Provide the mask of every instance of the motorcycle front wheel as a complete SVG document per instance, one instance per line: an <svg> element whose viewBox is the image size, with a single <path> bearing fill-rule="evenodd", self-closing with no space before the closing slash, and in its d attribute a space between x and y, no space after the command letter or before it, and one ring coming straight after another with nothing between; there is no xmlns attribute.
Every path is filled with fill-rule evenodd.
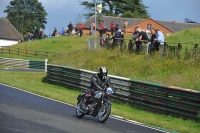
<svg viewBox="0 0 200 133"><path fill-rule="evenodd" d="M98 121L102 123L103 123L109 118L111 110L111 104L108 104L106 101L100 109L98 113Z"/></svg>
<svg viewBox="0 0 200 133"><path fill-rule="evenodd" d="M80 111L77 109L76 110L76 114L77 118L82 118L85 114ZM81 108L82 103L83 104L82 100L80 101L79 102L77 105L78 108Z"/></svg>

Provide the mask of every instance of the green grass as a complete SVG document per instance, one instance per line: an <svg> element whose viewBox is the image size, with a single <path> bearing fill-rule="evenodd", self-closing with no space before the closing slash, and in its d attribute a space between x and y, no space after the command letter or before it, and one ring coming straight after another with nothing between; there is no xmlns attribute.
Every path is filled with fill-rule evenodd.
<svg viewBox="0 0 200 133"><path fill-rule="evenodd" d="M141 80L151 82L155 82L169 86L175 86L180 87L197 90L200 90L200 73L197 72L200 71L199 65L200 63L200 57L194 59L186 60L182 58L180 60L163 58L156 56L151 57L143 55L136 55L133 53L125 52L121 52L117 49L112 50L108 50L105 48L101 48L94 50L88 51L87 38L94 38L94 36L88 35L84 35L83 37L75 36L68 37L66 36L41 40L36 40L15 45L13 47L30 49L33 50L39 50L51 52L55 52L50 54L48 58L49 64L61 65L84 69L88 70L97 71L100 66L105 66L109 69L109 74L119 76ZM200 36L200 28L196 28L180 32L166 37L166 41L173 42L191 42L200 43L200 38L197 37ZM126 42L131 39L131 35L125 35ZM17 56L13 56L14 58L37 59ZM186 44L190 47L194 47L194 44ZM2 55L11 57L13 55ZM186 46L184 43L182 47Z"/></svg>
<svg viewBox="0 0 200 133"><path fill-rule="evenodd" d="M47 97L71 104L76 105L76 97L83 92L81 92L81 91L68 89L60 86L47 83L44 77L47 75L44 73L38 73L14 72L0 71L0 75L4 76L0 76L0 82L6 84L16 87ZM112 105L112 110L111 114L121 116L125 118L125 119L129 119L148 124L149 125L158 127L183 133L198 133L200 129L200 123L197 123L193 121L185 120L168 116L155 114L141 110L126 105L114 103Z"/></svg>
<svg viewBox="0 0 200 133"><path fill-rule="evenodd" d="M190 59L191 60L179 59L181 60L163 58L158 56L154 56L136 55L133 53L126 52L122 53L118 49L110 50L104 48L88 51L87 38L94 38L94 36L89 35L85 35L82 37L76 36L66 37L68 36L40 40L36 40L15 45L13 47L52 52L48 58L50 64L69 66L93 71L97 71L100 66L105 66L109 69L109 74L117 76L158 83L166 85L180 87L197 90L200 90L200 69L199 65L200 60L197 58L196 60ZM0 82L14 86L45 96L68 103L75 104L76 102L76 96L81 93L75 90L71 90L44 82L45 74L37 73L4 72L0 71L1 76L0 78ZM112 114L120 115L126 118L134 120L148 124L181 132L182 133L197 133L200 129L200 123L196 123L192 121L187 121L180 119L151 113L133 108L129 106L114 103L112 109ZM200 28L193 29L184 31L165 37L167 42L177 42L186 42L190 44L183 44L193 48L194 44L200 44ZM8 55L0 55L6 57L10 57L24 59L29 59L38 60L36 58ZM126 42L131 39L131 35L125 35Z"/></svg>

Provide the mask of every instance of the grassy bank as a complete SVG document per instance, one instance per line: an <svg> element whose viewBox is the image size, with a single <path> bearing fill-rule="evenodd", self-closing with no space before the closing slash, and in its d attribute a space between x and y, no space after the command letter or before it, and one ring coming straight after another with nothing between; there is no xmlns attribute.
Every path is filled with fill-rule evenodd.
<svg viewBox="0 0 200 133"><path fill-rule="evenodd" d="M13 47L52 52L48 58L50 64L70 66L75 68L79 68L88 70L97 71L100 66L105 66L109 69L109 74L123 77L152 82L160 83L166 85L183 87L189 89L200 90L200 72L199 62L192 60L179 59L181 60L163 58L155 55L155 56L136 55L133 53L125 52L121 53L118 49L108 50L106 48L102 48L90 51L88 49L87 42L87 38L92 38L95 36L85 35L83 37L75 36L68 37L66 36L41 40L36 40L15 45ZM76 102L76 96L81 93L79 91L71 90L61 87L44 82L45 73L33 73L9 72L0 71L1 76L0 77L0 82L14 86L45 96L68 103L75 104ZM112 114L123 116L123 117L152 125L169 129L185 133L197 133L200 129L200 123L196 123L192 121L185 121L181 119L154 114L140 110L127 106L114 103L112 109ZM194 47L193 43L200 43L200 28L180 32L166 37L166 42L187 42L190 44L184 44L184 46ZM24 57L9 55L2 55L0 56L8 57L37 60L37 58ZM131 39L131 35L125 35L126 42Z"/></svg>
<svg viewBox="0 0 200 133"><path fill-rule="evenodd" d="M44 73L38 73L14 72L0 71L0 75L4 75L0 77L0 82L6 84L20 88L40 95L52 98L57 100L75 105L76 103L76 98L78 94L83 93L77 90L73 90L47 83L46 84L44 77L47 75ZM169 116L159 115L144 111L124 105L115 103L113 103L112 106L112 114L121 116L127 119L129 119L148 124L154 126L170 130L171 131L175 131L183 133L198 133L200 129L200 123L198 123L191 121L175 118Z"/></svg>
<svg viewBox="0 0 200 133"><path fill-rule="evenodd" d="M125 52L121 53L118 49L110 50L105 49L107 48L102 48L94 50L88 51L87 38L95 38L91 35L84 35L83 37L75 36L64 36L60 37L41 40L36 40L15 45L13 47L29 49L34 50L41 50L50 52L54 52L49 55L48 59L50 64L69 66L76 68L86 69L88 70L97 71L100 66L105 66L109 69L109 74L129 78L146 81L152 82L156 82L162 84L170 86L176 86L196 90L200 90L200 73L197 72L200 71L199 65L200 61L199 57L195 60L191 59L190 60L186 60L182 58L180 60L172 59L162 58L158 56L153 56L137 55L133 53ZM166 36L166 42L184 42L188 43L190 44L183 44L183 46L193 47L195 45L192 43L200 43L200 28L195 28L197 29L192 29L183 31L172 35ZM17 56L7 55L2 55L9 57L31 59L37 59ZM131 39L131 35L125 35L126 42ZM170 45L175 45L174 43Z"/></svg>

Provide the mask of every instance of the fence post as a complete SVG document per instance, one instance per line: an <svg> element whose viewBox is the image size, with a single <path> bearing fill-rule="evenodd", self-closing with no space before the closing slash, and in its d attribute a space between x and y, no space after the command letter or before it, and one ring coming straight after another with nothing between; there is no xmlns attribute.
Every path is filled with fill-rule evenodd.
<svg viewBox="0 0 200 133"><path fill-rule="evenodd" d="M147 42L149 43L146 43L147 48L146 53L148 56L149 52L149 47L151 43L152 42Z"/></svg>
<svg viewBox="0 0 200 133"><path fill-rule="evenodd" d="M36 51L36 57L37 55L37 49Z"/></svg>
<svg viewBox="0 0 200 133"><path fill-rule="evenodd" d="M10 46L9 48L9 56L10 54Z"/></svg>
<svg viewBox="0 0 200 133"><path fill-rule="evenodd" d="M26 51L26 57L27 55L27 49Z"/></svg>
<svg viewBox="0 0 200 133"><path fill-rule="evenodd" d="M19 47L18 49L18 56L19 54Z"/></svg>
<svg viewBox="0 0 200 133"><path fill-rule="evenodd" d="M47 69L48 59L45 59L45 72L47 72Z"/></svg>
<svg viewBox="0 0 200 133"><path fill-rule="evenodd" d="M198 53L198 44L195 44L194 48L193 46L193 51L192 56L195 57L196 57L196 56Z"/></svg>
<svg viewBox="0 0 200 133"><path fill-rule="evenodd" d="M4 45L3 47L2 45L1 50L1 54L3 54Z"/></svg>
<svg viewBox="0 0 200 133"><path fill-rule="evenodd" d="M178 44L178 61L180 58L180 53L182 46L179 42Z"/></svg>

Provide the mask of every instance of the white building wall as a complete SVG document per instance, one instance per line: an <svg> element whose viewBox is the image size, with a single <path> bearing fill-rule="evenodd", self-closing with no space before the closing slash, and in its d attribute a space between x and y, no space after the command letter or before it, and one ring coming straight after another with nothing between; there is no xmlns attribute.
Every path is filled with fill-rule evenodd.
<svg viewBox="0 0 200 133"><path fill-rule="evenodd" d="M0 47L3 46L10 46L16 44L18 44L18 41L10 40L0 39Z"/></svg>

